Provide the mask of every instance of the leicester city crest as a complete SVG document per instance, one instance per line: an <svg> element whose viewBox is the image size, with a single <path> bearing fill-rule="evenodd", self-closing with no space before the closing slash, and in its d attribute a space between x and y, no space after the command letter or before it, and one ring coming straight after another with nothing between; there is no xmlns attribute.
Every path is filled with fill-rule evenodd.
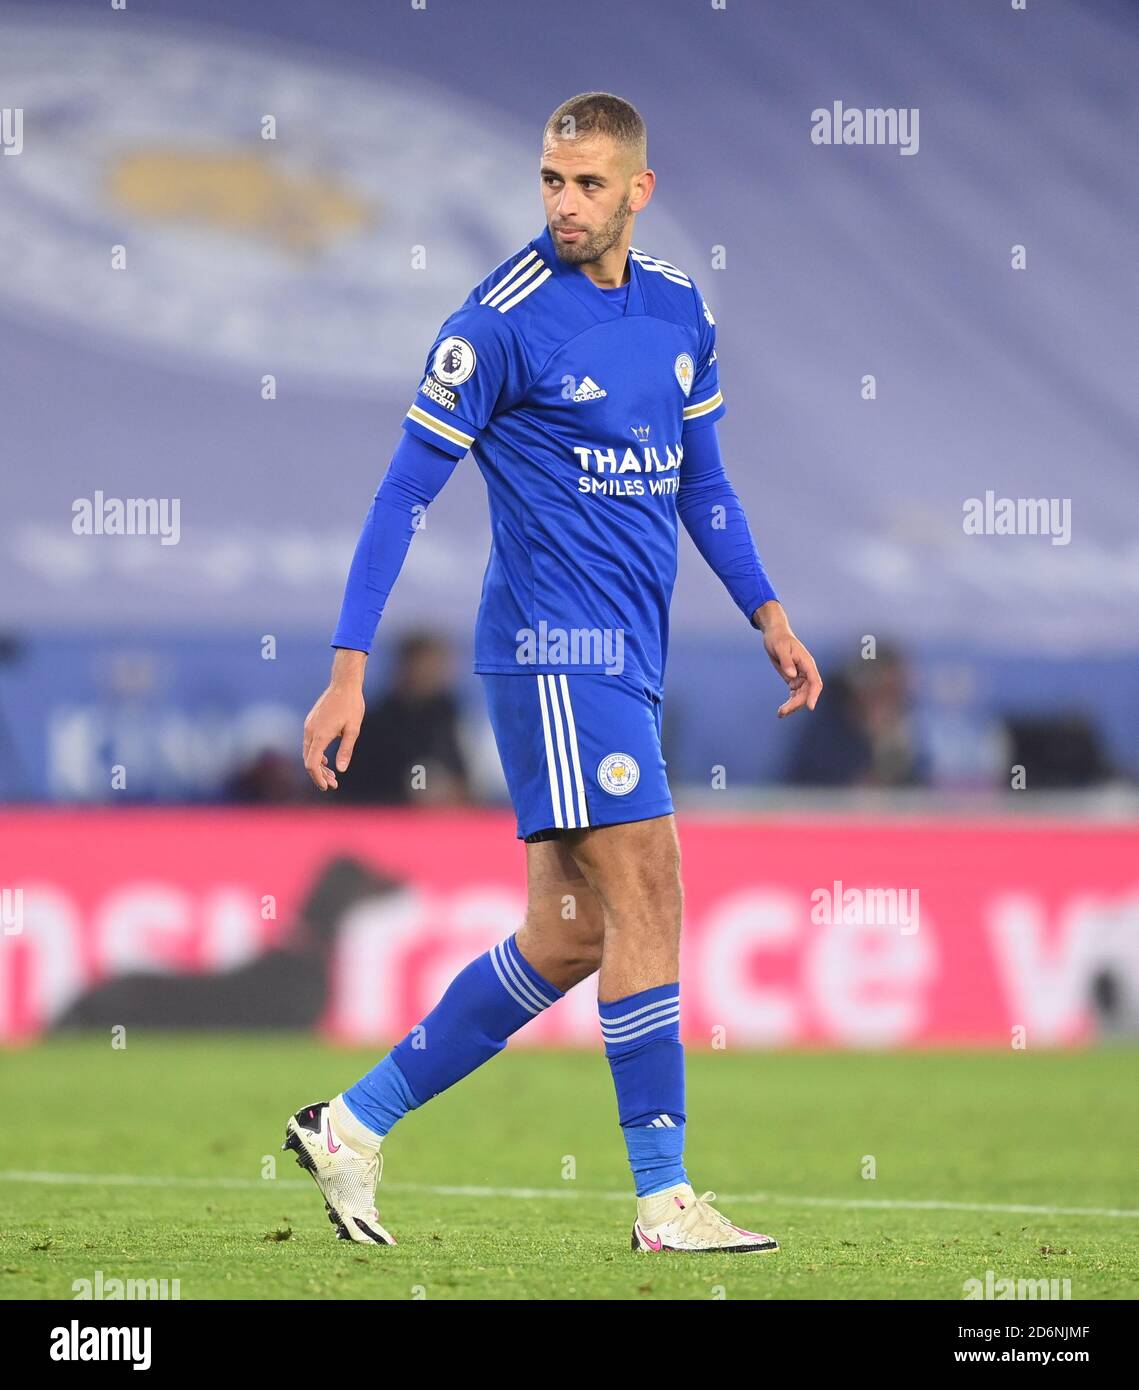
<svg viewBox="0 0 1139 1390"><path fill-rule="evenodd" d="M674 369L677 380L686 398L691 390L694 378L694 365L692 357L686 353L681 353L675 360Z"/></svg>

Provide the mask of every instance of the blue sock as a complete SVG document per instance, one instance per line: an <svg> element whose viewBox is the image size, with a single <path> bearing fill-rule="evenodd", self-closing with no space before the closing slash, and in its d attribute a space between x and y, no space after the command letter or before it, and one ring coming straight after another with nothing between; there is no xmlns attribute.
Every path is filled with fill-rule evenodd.
<svg viewBox="0 0 1139 1390"><path fill-rule="evenodd" d="M399 1067L390 1052L376 1067L343 1094L344 1103L360 1122L379 1135L386 1135L402 1116L419 1105Z"/></svg>
<svg viewBox="0 0 1139 1390"><path fill-rule="evenodd" d="M622 1127L638 1197L650 1195L688 1180L683 1163L685 1123L684 1054L679 1032L679 983L654 987L609 1003L599 1001L601 1029L617 1095L619 1121Z"/></svg>
<svg viewBox="0 0 1139 1390"><path fill-rule="evenodd" d="M436 1006L374 1069L342 1095L347 1106L365 1127L385 1135L403 1115L445 1090L505 1048L508 1037L563 995L523 959L514 934L471 963L453 980Z"/></svg>

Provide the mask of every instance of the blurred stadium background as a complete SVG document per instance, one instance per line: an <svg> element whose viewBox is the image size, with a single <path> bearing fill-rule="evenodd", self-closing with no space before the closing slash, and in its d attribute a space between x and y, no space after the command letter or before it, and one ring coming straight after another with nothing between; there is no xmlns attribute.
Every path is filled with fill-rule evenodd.
<svg viewBox="0 0 1139 1390"><path fill-rule="evenodd" d="M433 507L390 604L371 666L370 718L344 793L321 800L301 775L300 723L327 676L329 642L352 549L437 327L487 269L541 229L536 140L548 111L574 91L614 89L645 114L659 189L635 242L693 272L718 318L726 458L779 593L828 681L818 714L777 722L782 684L685 537L666 695L666 740L686 856L686 1036L766 1047L1008 1046L1018 1026L1031 1046L1071 1046L1139 1031L1139 564L1133 240L1139 14L1128 0L1066 5L847 3L620 6L622 47L606 0L540 9L519 0L386 6L168 0L158 9L0 4L0 103L22 113L22 146L0 155L0 738L1 1040L20 1043L68 1023L310 1027L358 1043L390 1039L419 1019L457 968L519 920L523 869L469 651L488 539L482 485L469 459ZM919 891L922 929L915 935L811 921L811 893L837 884ZM809 139L812 110L917 107L921 147L820 147ZM1068 500L1070 537L965 535L962 506L984 496ZM99 498L177 502L177 539L74 534L75 504ZM594 1003L584 987L517 1040L597 1046ZM426 791L407 789L412 763L428 767Z"/></svg>

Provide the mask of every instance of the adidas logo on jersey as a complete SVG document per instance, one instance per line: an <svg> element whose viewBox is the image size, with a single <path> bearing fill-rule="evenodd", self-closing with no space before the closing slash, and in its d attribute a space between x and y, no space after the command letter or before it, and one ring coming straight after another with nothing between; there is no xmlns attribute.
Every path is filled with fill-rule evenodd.
<svg viewBox="0 0 1139 1390"><path fill-rule="evenodd" d="M587 375L571 396L574 401L584 401L606 397L608 392L601 388Z"/></svg>

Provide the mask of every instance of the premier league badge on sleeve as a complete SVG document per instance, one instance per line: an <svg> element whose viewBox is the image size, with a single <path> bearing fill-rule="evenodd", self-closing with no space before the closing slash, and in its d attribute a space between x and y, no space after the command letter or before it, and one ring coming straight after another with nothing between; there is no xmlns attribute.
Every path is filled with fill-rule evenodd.
<svg viewBox="0 0 1139 1390"><path fill-rule="evenodd" d="M440 343L433 358L432 373L439 381L448 386L460 385L472 376L476 363L476 356L474 348L466 339L456 336L449 336Z"/></svg>

